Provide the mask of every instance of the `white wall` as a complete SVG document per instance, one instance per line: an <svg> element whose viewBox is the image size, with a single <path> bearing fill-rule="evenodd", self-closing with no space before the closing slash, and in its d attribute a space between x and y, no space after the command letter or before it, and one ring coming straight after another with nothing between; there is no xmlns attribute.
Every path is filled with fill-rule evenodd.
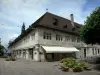
<svg viewBox="0 0 100 75"><path fill-rule="evenodd" d="M70 41L72 40L66 41L65 38L66 36L70 36L75 38L76 39L80 37L72 35L71 34L65 33L59 31L55 31L43 28L39 28L39 41L38 39L39 43L39 44L46 45L51 45L62 46L66 46L64 47L69 46L67 47L72 46L77 43L77 41L75 42ZM44 32L51 33L52 40L51 38L51 40L45 39L43 39L43 34ZM57 34L63 37L63 40L61 41L57 41L56 38L56 34Z"/></svg>
<svg viewBox="0 0 100 75"><path fill-rule="evenodd" d="M77 39L78 38L80 38L78 36L66 33L60 32L61 31L56 31L44 28L38 27L40 28L37 28L35 29L26 36L19 41L15 44L13 46L9 47L9 49L12 53L13 50L19 50L31 48L34 46L35 46L35 44L45 45L56 46L63 46L68 47L77 46L81 46L80 52L78 53L77 57L85 58L84 57L84 47L87 46L87 47L91 45L88 45L87 45L82 42L79 42L78 44ZM90 48L88 48L86 54L87 52L86 56L87 54L87 57L95 56L99 56L100 54L99 52L99 55L97 51L97 55L95 52L94 56L92 50L93 45L92 44ZM50 40L47 39L43 39L43 34L44 32L51 33L51 35L52 39ZM65 37L66 39L66 36L74 37L76 40L75 42L72 42L70 37L70 40L68 41L66 41ZM60 35L61 37L62 35L63 40L61 41L57 41L56 38L56 34ZM34 35L34 36L31 35L35 34ZM100 46L98 45L97 45L98 47ZM27 37L27 41L26 39ZM97 48L96 50L98 50Z"/></svg>
<svg viewBox="0 0 100 75"><path fill-rule="evenodd" d="M10 51L23 49L32 48L34 48L32 47L36 44L38 44L38 29L37 28L35 29L28 34L28 35L24 37L19 41L12 46L10 47L9 48ZM34 36L33 37L33 35L34 35ZM24 39L25 39L25 40L24 41Z"/></svg>

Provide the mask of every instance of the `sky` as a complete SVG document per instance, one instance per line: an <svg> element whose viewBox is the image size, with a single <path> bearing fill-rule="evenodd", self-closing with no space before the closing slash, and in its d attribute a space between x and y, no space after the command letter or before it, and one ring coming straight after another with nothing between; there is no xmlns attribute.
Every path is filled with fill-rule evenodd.
<svg viewBox="0 0 100 75"><path fill-rule="evenodd" d="M45 14L47 10L45 9L48 9L48 12L61 16L65 18L70 19L70 14L74 14L74 21L80 24L84 24L84 20L85 21L87 16L89 16L92 11L98 6L100 6L100 0L0 0L0 37L2 41L2 44L7 47L8 43L8 42L14 40L19 34L20 36L21 31L21 27L23 23L24 22L26 26L27 29L32 23L33 23L40 17L44 14Z"/></svg>

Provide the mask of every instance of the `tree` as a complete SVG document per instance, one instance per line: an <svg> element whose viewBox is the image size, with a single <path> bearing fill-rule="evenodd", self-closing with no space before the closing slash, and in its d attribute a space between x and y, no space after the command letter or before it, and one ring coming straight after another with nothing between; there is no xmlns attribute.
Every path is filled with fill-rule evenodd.
<svg viewBox="0 0 100 75"><path fill-rule="evenodd" d="M82 26L81 31L81 38L85 43L90 44L100 44L100 7L98 7L89 15L91 16L88 16L84 24L84 26Z"/></svg>
<svg viewBox="0 0 100 75"><path fill-rule="evenodd" d="M3 52L4 46L0 45L0 56L1 58L4 54L4 50Z"/></svg>

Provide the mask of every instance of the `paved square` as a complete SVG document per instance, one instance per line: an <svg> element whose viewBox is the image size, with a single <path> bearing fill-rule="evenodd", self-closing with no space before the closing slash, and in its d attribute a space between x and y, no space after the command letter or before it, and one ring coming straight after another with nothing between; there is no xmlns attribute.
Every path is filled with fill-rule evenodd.
<svg viewBox="0 0 100 75"><path fill-rule="evenodd" d="M95 70L90 71L86 71L78 73L68 72L63 72L59 69L58 68L57 64L59 63L57 62L36 62L28 60L24 60L10 61L4 61L4 59L0 59L0 75L100 75L100 72L98 71L93 71Z"/></svg>

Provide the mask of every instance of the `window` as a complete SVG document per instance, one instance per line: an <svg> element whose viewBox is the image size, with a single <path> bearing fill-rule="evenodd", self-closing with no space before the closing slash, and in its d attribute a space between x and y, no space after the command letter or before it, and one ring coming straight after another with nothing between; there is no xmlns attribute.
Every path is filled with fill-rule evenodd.
<svg viewBox="0 0 100 75"><path fill-rule="evenodd" d="M62 36L58 35L56 35L56 40L58 41L62 41Z"/></svg>
<svg viewBox="0 0 100 75"><path fill-rule="evenodd" d="M86 48L84 48L84 56L86 59Z"/></svg>
<svg viewBox="0 0 100 75"><path fill-rule="evenodd" d="M65 41L69 41L70 40L70 36L66 36L65 39Z"/></svg>
<svg viewBox="0 0 100 75"><path fill-rule="evenodd" d="M20 56L21 54L21 49L19 52Z"/></svg>
<svg viewBox="0 0 100 75"><path fill-rule="evenodd" d="M73 37L71 38L72 42L75 42L77 40L75 39L77 38Z"/></svg>
<svg viewBox="0 0 100 75"><path fill-rule="evenodd" d="M48 33L44 32L43 37L43 39L46 39L51 40L51 33Z"/></svg>
<svg viewBox="0 0 100 75"><path fill-rule="evenodd" d="M94 49L92 49L93 56L95 54Z"/></svg>
<svg viewBox="0 0 100 75"><path fill-rule="evenodd" d="M79 43L80 42L80 38L77 38L77 43Z"/></svg>
<svg viewBox="0 0 100 75"><path fill-rule="evenodd" d="M67 25L64 25L63 28L67 28Z"/></svg>
<svg viewBox="0 0 100 75"><path fill-rule="evenodd" d="M98 50L98 55L100 52L98 48Z"/></svg>
<svg viewBox="0 0 100 75"><path fill-rule="evenodd" d="M54 18L53 17L53 22L54 20L53 25L57 26L58 24L58 19Z"/></svg>
<svg viewBox="0 0 100 75"><path fill-rule="evenodd" d="M95 54L97 54L97 50L95 48Z"/></svg>
<svg viewBox="0 0 100 75"><path fill-rule="evenodd" d="M73 26L72 31L75 31L75 27L74 28Z"/></svg>

